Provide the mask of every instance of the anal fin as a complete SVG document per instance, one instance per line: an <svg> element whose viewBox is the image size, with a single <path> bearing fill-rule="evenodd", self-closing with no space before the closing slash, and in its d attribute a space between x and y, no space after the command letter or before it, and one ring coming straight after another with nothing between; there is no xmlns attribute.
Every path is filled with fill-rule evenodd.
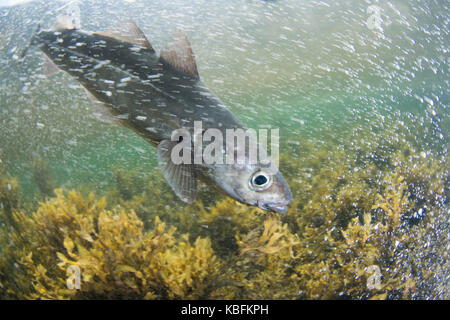
<svg viewBox="0 0 450 320"><path fill-rule="evenodd" d="M106 104L99 100L86 89L85 90L85 91L94 108L94 116L99 120L103 122L118 125L122 125L119 118L118 118L111 112L111 108L106 105Z"/></svg>
<svg viewBox="0 0 450 320"><path fill-rule="evenodd" d="M62 70L47 56L47 55L43 53L43 65L45 76L49 77L57 73Z"/></svg>

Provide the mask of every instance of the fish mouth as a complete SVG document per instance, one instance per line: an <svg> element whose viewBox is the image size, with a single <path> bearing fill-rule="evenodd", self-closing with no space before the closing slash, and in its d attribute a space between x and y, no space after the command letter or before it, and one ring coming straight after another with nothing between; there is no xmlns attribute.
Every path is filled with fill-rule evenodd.
<svg viewBox="0 0 450 320"><path fill-rule="evenodd" d="M258 207L262 209L267 211L271 211L283 214L287 212L287 203L283 202L266 202L258 201Z"/></svg>

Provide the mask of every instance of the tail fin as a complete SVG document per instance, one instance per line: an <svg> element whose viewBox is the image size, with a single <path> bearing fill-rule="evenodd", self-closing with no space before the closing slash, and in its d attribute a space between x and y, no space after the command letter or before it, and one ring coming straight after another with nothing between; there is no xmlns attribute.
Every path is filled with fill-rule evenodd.
<svg viewBox="0 0 450 320"><path fill-rule="evenodd" d="M30 40L28 44L24 49L19 57L19 61L22 63L26 54L28 50L34 43L35 36L39 33L40 29L41 22L43 22L46 16L51 15L55 15L59 12L64 11L68 12L72 18L65 16L62 14L58 15L54 28L59 29L59 28L66 29L75 29L76 27L80 27L80 9L78 5L79 0L72 0L53 10L47 11L42 17L32 35Z"/></svg>
<svg viewBox="0 0 450 320"><path fill-rule="evenodd" d="M39 33L40 29L40 23L38 23L37 26L33 32L29 42L27 46L24 49L19 57L19 58L22 62L29 48L34 44L33 41L35 37L35 35Z"/></svg>

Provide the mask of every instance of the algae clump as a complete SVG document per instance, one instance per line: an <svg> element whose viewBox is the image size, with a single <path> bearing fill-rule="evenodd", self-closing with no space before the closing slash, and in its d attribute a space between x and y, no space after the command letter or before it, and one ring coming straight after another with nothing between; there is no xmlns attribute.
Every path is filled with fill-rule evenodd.
<svg viewBox="0 0 450 320"><path fill-rule="evenodd" d="M65 196L62 190L55 190L56 196L41 205L39 209L31 215L16 211L14 215L15 221L23 226L21 235L15 231L9 235L9 239L2 233L1 244L2 248L17 248L2 252L1 279L3 297L58 299L103 298L141 299L146 298L200 298L207 294L213 280L218 276L218 263L211 248L209 239L198 238L193 245L184 237L174 238L175 228L169 228L156 217L150 230L144 231L143 224L133 211L126 211L119 207L112 210L105 209L105 199L95 200L92 194L86 199L77 193L72 191ZM80 289L71 289L67 287L68 268L74 266L80 269ZM17 270L8 270L4 259L16 261Z"/></svg>
<svg viewBox="0 0 450 320"><path fill-rule="evenodd" d="M76 191L54 190L54 196L41 203L36 210L24 209L21 204L19 183L13 178L0 173L0 219L0 299L81 299L100 298L139 299L437 299L449 299L449 232L448 211L449 167L445 157L424 156L403 139L394 139L389 132L379 144L368 146L362 142L338 146L305 142L285 148L290 152L280 155L281 167L295 197L286 215L268 213L223 197L204 185L194 205L185 205L176 199L160 173L151 173L145 181L137 172L115 170L115 181L104 197L82 196ZM74 270L79 270L79 289L73 287ZM362 140L373 134L359 132L354 136Z"/></svg>

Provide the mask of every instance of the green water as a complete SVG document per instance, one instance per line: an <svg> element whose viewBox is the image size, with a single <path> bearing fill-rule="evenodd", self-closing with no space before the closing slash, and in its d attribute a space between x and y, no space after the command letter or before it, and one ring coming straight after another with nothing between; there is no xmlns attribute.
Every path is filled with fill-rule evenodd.
<svg viewBox="0 0 450 320"><path fill-rule="evenodd" d="M397 1L380 3L383 32L368 29L367 25L369 1L316 2L312 1L202 1L191 3L179 2L145 2L106 4L106 12L94 1L85 1L80 4L82 28L93 31L106 28L121 18L134 18L156 48L162 47L170 31L180 27L186 30L194 50L202 79L247 126L256 128L269 126L281 129L281 141L330 140L343 145L352 130L359 126L382 129L385 124L391 126L406 122L423 151L446 154L448 145L448 39L446 2ZM112 168L121 167L140 170L144 173L155 168L155 153L153 148L128 130L101 123L92 118L92 109L78 83L65 74L49 79L43 79L38 50L32 50L21 67L14 58L25 45L38 20L43 16L43 25L51 25L55 15L44 13L58 6L32 3L24 6L0 9L0 24L2 31L0 114L0 157L8 173L19 177L28 196L35 191L28 163L34 159L46 160L60 185L71 187L87 183L100 190L110 182ZM122 15L123 7L127 7L127 16Z"/></svg>
<svg viewBox="0 0 450 320"><path fill-rule="evenodd" d="M448 25L450 18L448 1L365 1L357 0L335 1L284 0L274 1L245 0L143 1L87 1L78 1L82 29L90 31L104 30L122 19L133 18L157 51L164 46L171 32L177 29L185 30L195 54L200 75L204 83L250 128L280 128L280 154L290 161L279 169L295 184L294 196L302 197L301 205L319 206L327 200L314 198L324 186L308 180L314 170L316 175L323 168L346 168L343 162L351 162L351 170L357 171L358 155L392 157L400 151L394 148L396 142L412 151L417 162L407 163L411 171L424 159L431 159L442 166L445 175L435 179L446 186L439 194L421 194L421 187L433 191L434 179L410 188L416 212L426 212L428 203L432 205L430 216L439 218L435 225L428 222L427 228L435 228L436 238L448 240L448 221L443 218L448 209L449 184L447 159L450 128L449 99L449 51ZM40 51L31 47L22 63L18 58L39 22L43 28L50 28L58 12L66 13L62 2L33 2L18 6L2 7L7 1L0 1L0 174L18 178L25 208L34 207L45 198L38 186L35 170L37 166L50 175L54 187L104 194L117 187L117 169L132 173L147 181L157 170L155 148L128 129L101 122L93 116L94 110L79 83L63 72L49 78L44 77ZM378 169L367 183L375 193L384 190L385 183L380 175L389 170L383 159L371 159L366 163L375 163ZM361 209L340 203L346 223L356 216L362 220ZM182 203L174 200L169 210L163 198L155 202L164 204L167 219L176 209L185 210ZM373 13L373 4L379 11L378 29L371 28L368 21ZM291 213L284 219L292 225L297 216ZM435 279L448 279L448 269L440 273ZM338 218L332 229L347 227ZM298 207L292 209L294 213L314 212ZM419 240L421 244L434 237L428 234ZM212 228L206 235L213 239L217 235ZM365 192L360 190L361 198L357 202L365 203ZM426 263L436 266L438 260L433 258ZM433 296L448 297L448 293L438 292ZM298 163L307 163L312 167L299 168ZM358 185L349 187L350 193L358 189ZM340 152L350 150L346 159ZM446 248L442 240L436 248ZM221 197L208 199L213 204ZM166 184L160 190L169 190ZM449 284L442 284L445 291Z"/></svg>

